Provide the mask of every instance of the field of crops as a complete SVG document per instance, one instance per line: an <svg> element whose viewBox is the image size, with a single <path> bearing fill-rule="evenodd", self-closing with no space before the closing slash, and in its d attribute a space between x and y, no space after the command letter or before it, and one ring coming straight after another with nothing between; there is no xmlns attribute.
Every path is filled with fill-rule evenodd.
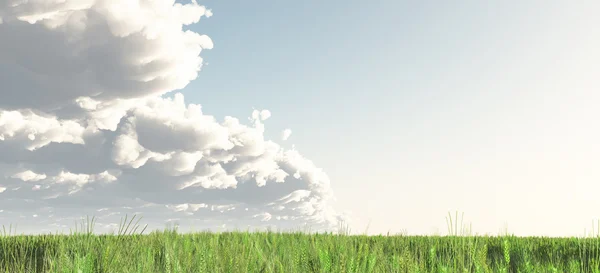
<svg viewBox="0 0 600 273"><path fill-rule="evenodd" d="M39 235L35 236L15 235L0 237L0 272L141 272L286 272L497 272L600 272L600 238L559 238L496 236L360 236L354 235L260 232L244 232L179 234L173 229L141 235L128 227L113 235L95 235L89 230L68 235Z"/></svg>

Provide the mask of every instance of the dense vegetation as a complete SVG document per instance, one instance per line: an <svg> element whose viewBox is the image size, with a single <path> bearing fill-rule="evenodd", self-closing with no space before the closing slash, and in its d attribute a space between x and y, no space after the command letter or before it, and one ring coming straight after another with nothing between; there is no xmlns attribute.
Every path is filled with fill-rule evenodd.
<svg viewBox="0 0 600 273"><path fill-rule="evenodd" d="M141 272L286 272L496 272L600 272L600 238L560 238L497 236L351 236L347 235L267 232L240 232L179 234L173 229L142 235L127 230L129 226L113 235L95 235L89 230L68 235L11 235L0 236L0 272Z"/></svg>

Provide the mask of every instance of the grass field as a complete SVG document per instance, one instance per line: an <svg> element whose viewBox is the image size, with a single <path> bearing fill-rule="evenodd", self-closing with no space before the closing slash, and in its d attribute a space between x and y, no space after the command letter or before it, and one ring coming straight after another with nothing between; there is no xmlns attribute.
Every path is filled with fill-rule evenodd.
<svg viewBox="0 0 600 273"><path fill-rule="evenodd" d="M118 232L111 235L93 235L93 218L82 230L66 235L55 234L30 236L22 235L12 235L5 230L0 238L0 272L116 272L207 272L211 273L224 272L403 272L570 272L600 272L600 237L571 238L517 237L511 235L495 236L458 236L456 219L449 218L449 236L369 236L337 234L323 234L264 232L240 232L179 234L174 230L155 231L144 235L138 224L131 225L134 217L129 222L123 221Z"/></svg>

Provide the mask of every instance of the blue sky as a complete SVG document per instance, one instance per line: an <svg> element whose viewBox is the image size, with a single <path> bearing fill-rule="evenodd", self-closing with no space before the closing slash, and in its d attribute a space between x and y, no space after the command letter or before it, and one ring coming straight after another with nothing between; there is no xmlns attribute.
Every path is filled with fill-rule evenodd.
<svg viewBox="0 0 600 273"><path fill-rule="evenodd" d="M473 223L473 232L496 234L505 228L517 235L579 236L598 215L600 128L596 119L600 114L600 54L599 3L569 3L562 1L533 2L431 1L245 1L237 0L176 1L186 6L173 6L170 1L41 1L0 6L0 51L0 114L0 221L20 224L28 232L70 227L81 215L96 215L101 229L112 229L124 214L139 213L150 226L161 228L168 222L196 228L267 227L292 228L305 223L331 229L349 212L353 232L422 234L445 233L447 212L465 212L465 223ZM290 139L281 140L283 129L293 130Z"/></svg>
<svg viewBox="0 0 600 273"><path fill-rule="evenodd" d="M509 181L511 172L518 177L522 165L545 157L543 150L563 148L565 156L573 156L579 148L563 141L589 140L599 132L587 114L598 113L589 102L598 100L594 86L577 85L577 79L596 84L591 72L570 76L567 68L577 68L577 60L597 72L598 66L576 49L593 54L592 59L597 60L598 55L592 47L578 41L598 42L591 11L598 7L528 2L485 3L478 1L447 2L417 1L203 1L216 14L190 29L209 34L216 47L203 55L209 64L184 91L187 99L202 104L206 112L217 116L230 115L243 116L253 107L270 109L274 116L267 123L267 136L277 138L280 130L290 127L293 133L289 141L329 174L340 209L349 209L359 218L357 228L362 230L370 222L373 233L406 228L410 232L430 232L437 227L443 231L446 211L462 210L474 225L484 225L487 232L497 232L507 221L510 225L529 220L511 213L520 207L533 210L561 197L553 195L538 204L511 204L510 197L533 194L518 191L517 183L544 185L544 170L553 168L555 160L532 169L528 180L514 177L515 182ZM595 215L586 215L570 231L579 232ZM531 223L525 223L523 229L532 232ZM588 176L598 177L590 165ZM570 181L556 180L565 186ZM568 84L579 90L567 90ZM572 129L572 135L560 130Z"/></svg>

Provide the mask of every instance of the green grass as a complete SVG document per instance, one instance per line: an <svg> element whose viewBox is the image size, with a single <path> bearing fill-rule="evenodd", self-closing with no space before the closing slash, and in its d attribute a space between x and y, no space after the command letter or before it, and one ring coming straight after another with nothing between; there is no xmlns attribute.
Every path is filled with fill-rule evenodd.
<svg viewBox="0 0 600 273"><path fill-rule="evenodd" d="M510 235L494 236L476 236L464 235L470 231L463 229L458 233L457 216L453 222L450 214L448 220L448 236L384 236L348 235L349 229L341 230L343 234L323 234L296 232L289 233L275 232L248 232L198 233L180 234L173 230L155 231L145 235L136 222L132 227L133 217L127 224L127 217L121 224L117 234L97 235L93 233L94 218L79 230L72 231L69 235L54 234L42 235L11 235L11 227L0 236L0 272L118 272L207 272L211 273L226 272L408 272L541 272L583 272L600 273L600 237L573 238L520 237Z"/></svg>

